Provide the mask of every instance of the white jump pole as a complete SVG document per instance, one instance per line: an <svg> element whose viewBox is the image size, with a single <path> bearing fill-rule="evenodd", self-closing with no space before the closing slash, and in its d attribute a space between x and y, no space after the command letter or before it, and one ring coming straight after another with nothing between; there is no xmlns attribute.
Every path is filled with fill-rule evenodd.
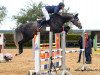
<svg viewBox="0 0 100 75"><path fill-rule="evenodd" d="M35 40L36 40L34 44L35 56L35 70L36 74L40 73L40 32L38 32Z"/></svg>
<svg viewBox="0 0 100 75"><path fill-rule="evenodd" d="M0 33L0 53L2 53L1 50L4 49L4 34L2 33Z"/></svg>
<svg viewBox="0 0 100 75"><path fill-rule="evenodd" d="M3 56L2 50L4 49L4 34L2 33L0 33L0 62L5 62L5 60Z"/></svg>
<svg viewBox="0 0 100 75"><path fill-rule="evenodd" d="M66 58L64 57L66 57L65 53L66 55L65 46L65 31L63 31L61 35L61 40L63 41L61 41L62 53L62 67L64 71L66 68L65 61L66 63Z"/></svg>
<svg viewBox="0 0 100 75"><path fill-rule="evenodd" d="M50 56L52 56L52 39L53 41L52 34L53 36L52 32L49 32L49 46Z"/></svg>
<svg viewBox="0 0 100 75"><path fill-rule="evenodd" d="M50 70L50 64L52 60L50 58L52 58L52 39L53 41L52 35L53 33L49 31L49 57L50 55L49 59L49 72Z"/></svg>
<svg viewBox="0 0 100 75"><path fill-rule="evenodd" d="M35 67L35 69L33 70L29 70L29 74L27 75L40 75L40 32L37 32L37 33L36 37L32 40L32 44L33 44L32 48L34 51L34 59L35 63L34 61Z"/></svg>
<svg viewBox="0 0 100 75"><path fill-rule="evenodd" d="M65 33L67 32L63 31L62 30L61 41L62 53L62 67L63 71L62 71L61 75L73 75L68 71L66 69L66 62L65 64L66 60L66 44Z"/></svg>
<svg viewBox="0 0 100 75"><path fill-rule="evenodd" d="M84 48L83 55L83 64L85 64L85 31L84 29L82 33L83 41L83 50Z"/></svg>

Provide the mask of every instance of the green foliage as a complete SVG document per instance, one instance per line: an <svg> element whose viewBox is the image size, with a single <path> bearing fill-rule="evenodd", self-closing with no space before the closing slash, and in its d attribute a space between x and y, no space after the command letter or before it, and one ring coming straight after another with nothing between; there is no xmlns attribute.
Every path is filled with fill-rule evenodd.
<svg viewBox="0 0 100 75"><path fill-rule="evenodd" d="M37 6L35 3L30 4L32 3L30 3L27 7L26 5L26 8L21 9L21 10L18 15L14 15L13 18L14 19L16 20L18 25L21 24L22 24L26 23L30 21L34 21L38 18L36 17L41 17L42 16L41 9L42 5L43 5L41 1Z"/></svg>
<svg viewBox="0 0 100 75"><path fill-rule="evenodd" d="M66 39L69 40L79 40L80 38L80 34L68 34Z"/></svg>
<svg viewBox="0 0 100 75"><path fill-rule="evenodd" d="M13 35L12 33L6 33L8 34L4 34L5 38L5 48L15 48L16 47L14 42ZM30 41L26 43L23 45L26 47L32 47L32 41Z"/></svg>
<svg viewBox="0 0 100 75"><path fill-rule="evenodd" d="M4 35L6 39L5 46L5 48L15 48L16 47L14 43L13 36L12 32L11 34L9 33ZM74 44L76 44L74 45L73 46L77 45L78 43L78 39L79 41L80 35L78 34L68 34L66 38L67 39L67 43L71 44L69 43ZM49 41L49 35L47 33L46 37L43 33L43 36L41 33L41 43L48 43ZM23 47L30 47L31 49L32 45L32 41L31 40L23 45L25 46ZM53 36L53 43L54 41L55 38L54 37L56 36ZM76 42L75 43L75 41L76 41ZM71 46L71 47L72 47L72 46Z"/></svg>
<svg viewBox="0 0 100 75"><path fill-rule="evenodd" d="M7 14L6 15L7 12L6 7L2 6L0 6L0 22L4 20L4 19Z"/></svg>
<svg viewBox="0 0 100 75"><path fill-rule="evenodd" d="M5 38L5 48L14 47L15 47L14 41L13 38L13 34L4 34Z"/></svg>

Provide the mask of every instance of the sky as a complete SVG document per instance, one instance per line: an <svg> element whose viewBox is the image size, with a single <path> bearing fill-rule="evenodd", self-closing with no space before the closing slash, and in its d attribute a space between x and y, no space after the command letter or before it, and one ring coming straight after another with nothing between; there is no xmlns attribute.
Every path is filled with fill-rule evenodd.
<svg viewBox="0 0 100 75"><path fill-rule="evenodd" d="M99 31L100 27L100 20L99 22L100 16L100 8L99 10L100 4L100 0L64 0L66 10L69 6L70 7L69 12L72 13L79 13L79 18L82 24L84 30L85 29L92 29L90 30L96 29L94 30L98 29ZM15 15L17 15L21 8L25 8L26 5L27 7L27 3L32 1L38 4L38 3L42 1L45 5L56 5L60 2L62 2L62 0L0 0L0 4L6 7L8 11L7 16L5 20L2 24L1 26L0 24L0 30L10 30L16 27L16 23L13 19L12 21L12 16ZM78 29L77 27L73 26L73 29Z"/></svg>

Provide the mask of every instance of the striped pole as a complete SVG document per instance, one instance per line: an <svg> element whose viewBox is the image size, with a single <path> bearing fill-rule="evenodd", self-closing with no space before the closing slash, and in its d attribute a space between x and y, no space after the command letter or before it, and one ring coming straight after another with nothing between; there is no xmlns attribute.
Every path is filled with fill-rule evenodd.
<svg viewBox="0 0 100 75"><path fill-rule="evenodd" d="M84 49L79 49L81 50L67 50L66 53L73 53L82 51L83 53Z"/></svg>

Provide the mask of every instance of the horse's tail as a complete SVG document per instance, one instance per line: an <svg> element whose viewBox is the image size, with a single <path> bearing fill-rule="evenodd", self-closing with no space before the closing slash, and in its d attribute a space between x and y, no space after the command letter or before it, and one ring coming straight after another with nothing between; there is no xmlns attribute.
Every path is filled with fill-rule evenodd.
<svg viewBox="0 0 100 75"><path fill-rule="evenodd" d="M14 36L14 42L18 50L19 46L18 48L18 42L22 40L23 38L21 31L17 29L15 29Z"/></svg>

